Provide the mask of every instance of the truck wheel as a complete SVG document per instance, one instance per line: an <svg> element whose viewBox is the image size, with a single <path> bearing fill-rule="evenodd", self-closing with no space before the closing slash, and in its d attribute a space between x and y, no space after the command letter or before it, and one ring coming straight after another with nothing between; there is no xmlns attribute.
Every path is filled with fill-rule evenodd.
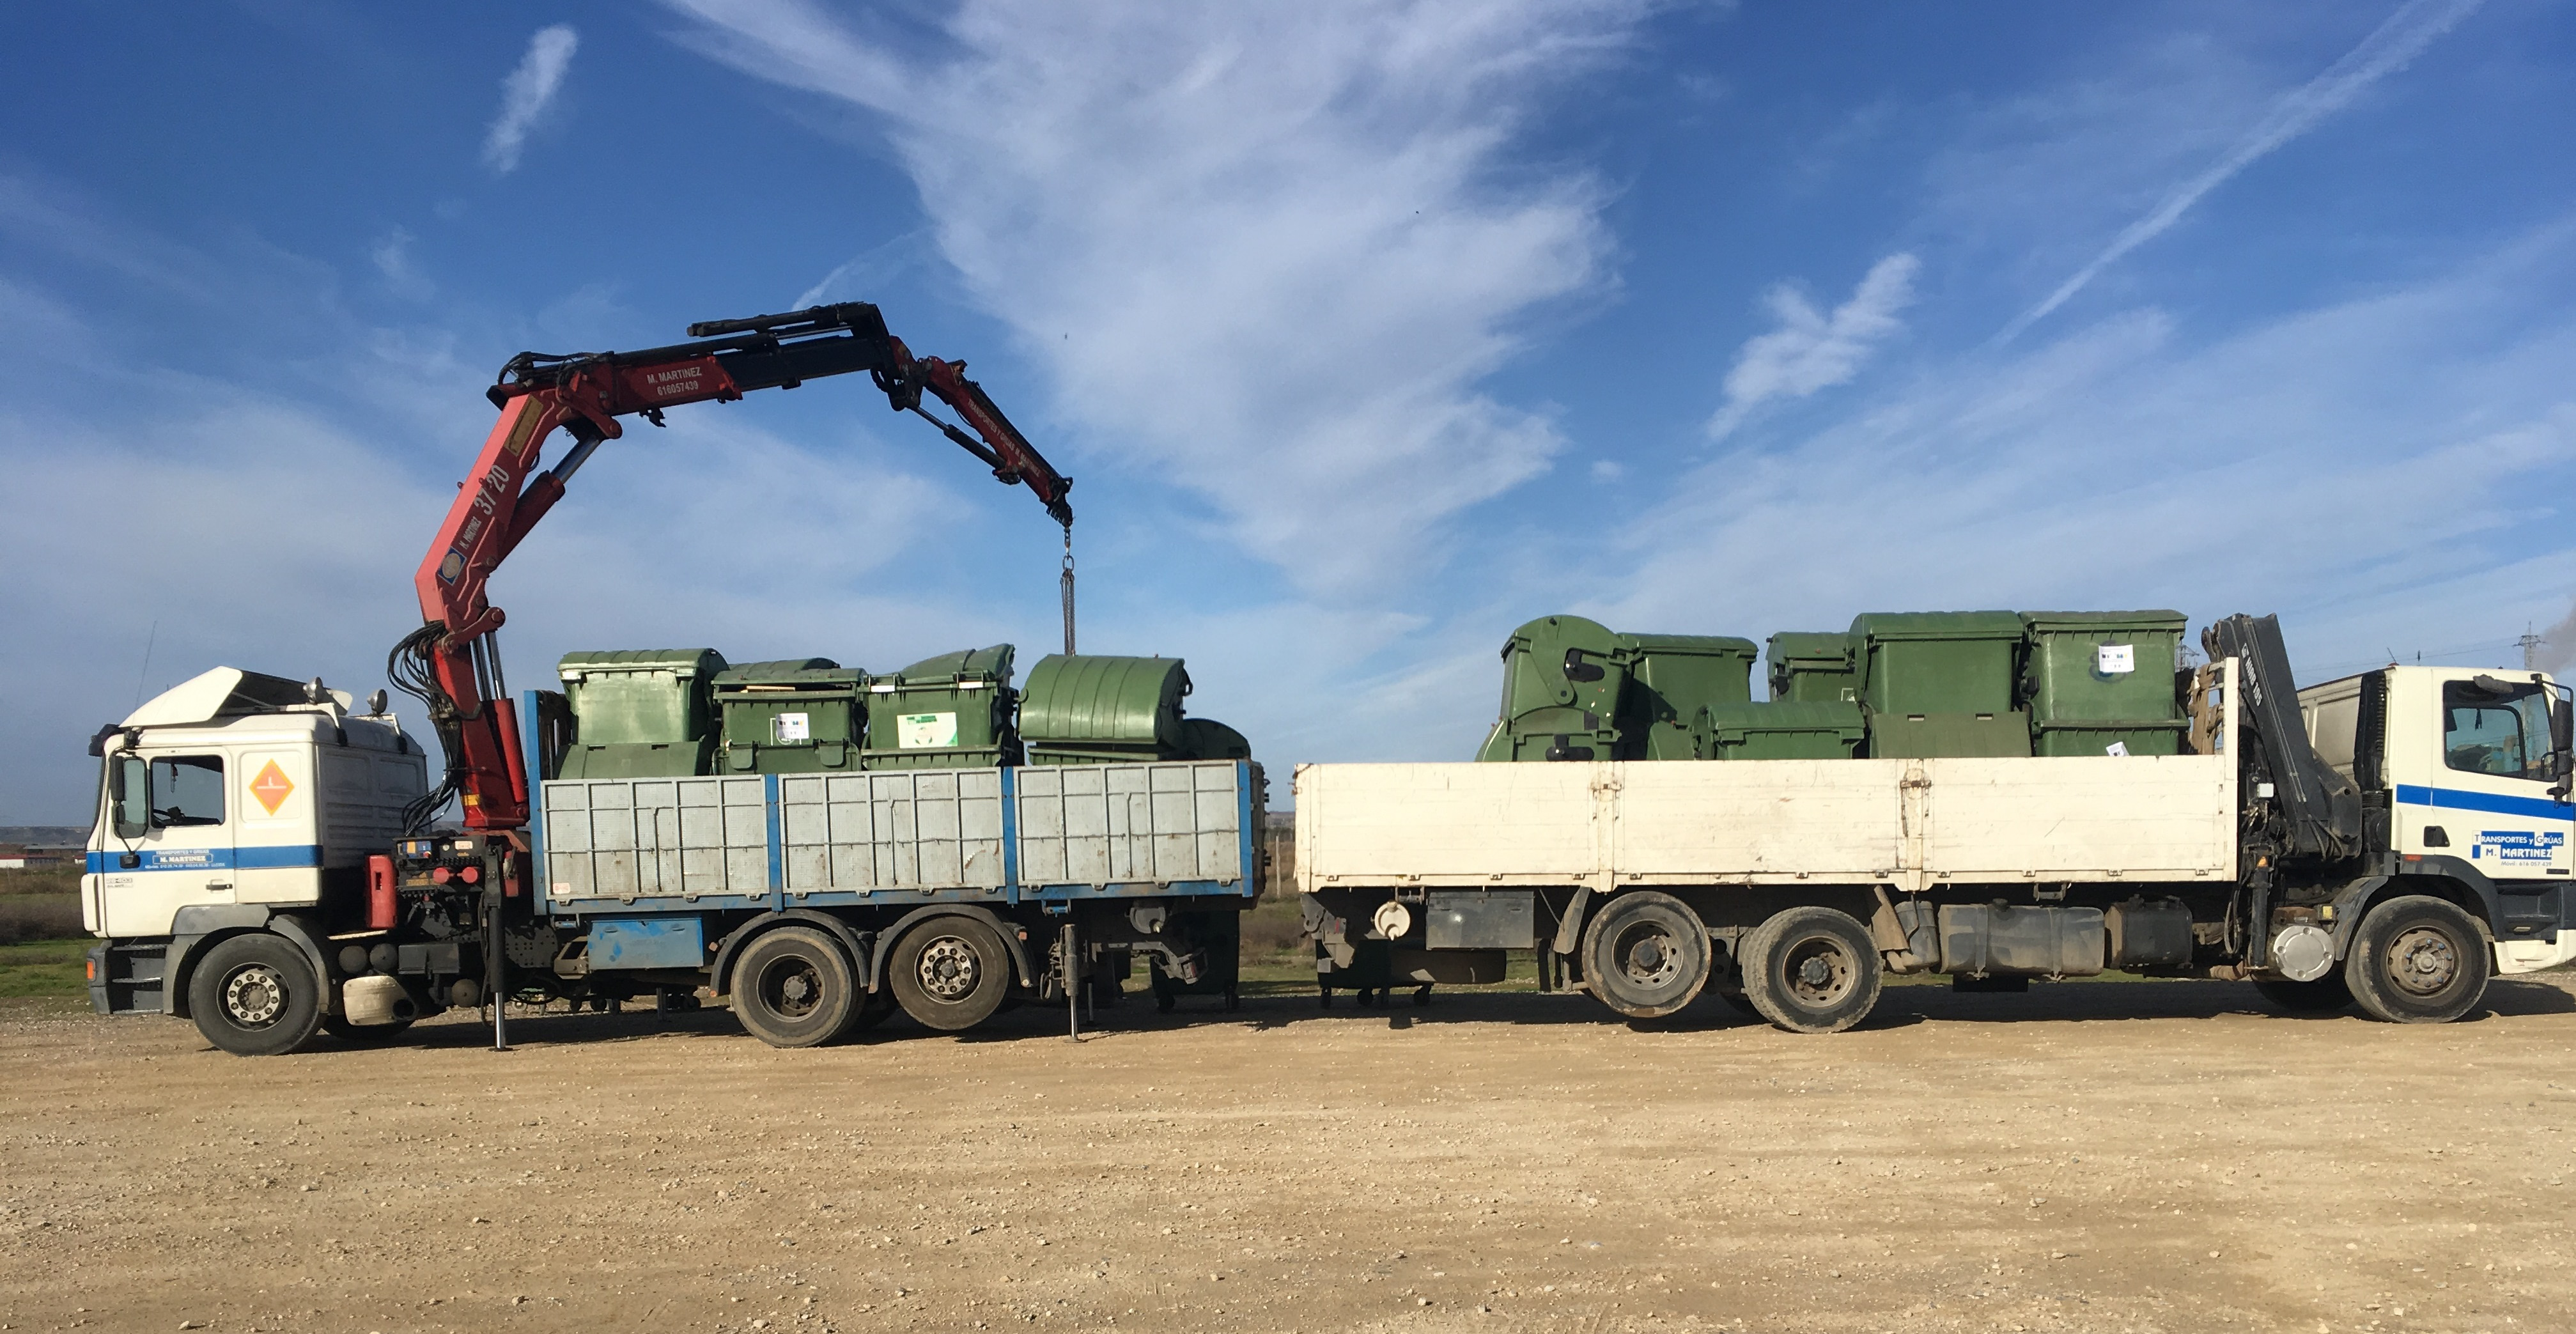
<svg viewBox="0 0 2576 1334"><path fill-rule="evenodd" d="M943 916L924 922L905 935L896 948L891 963L891 984L904 1011L923 1026L947 1033L968 1030L991 1016L999 1007L1010 986L1012 962L1004 944L991 928L973 917Z"/></svg>
<svg viewBox="0 0 2576 1334"><path fill-rule="evenodd" d="M819 929L787 926L761 935L744 948L734 967L731 989L736 1016L746 1030L769 1045L785 1048L815 1046L838 1037L848 1028L858 1005L852 968L836 942Z"/></svg>
<svg viewBox="0 0 2576 1334"><path fill-rule="evenodd" d="M2359 926L2345 964L2344 979L2363 1010L2377 1019L2401 1023L2440 1023L2456 1019L2481 1000L2491 972L2489 949L2475 921L2454 904L2431 896L2413 895L2387 900L2374 908Z"/></svg>
<svg viewBox="0 0 2576 1334"><path fill-rule="evenodd" d="M882 987L877 991L863 994L844 1034L853 1034L873 1029L898 1009L896 997L890 988Z"/></svg>
<svg viewBox="0 0 2576 1334"><path fill-rule="evenodd" d="M2330 974L2324 978L2303 982L2275 978L2257 979L2254 984L2259 994L2276 1007L2292 1013L2324 1014L2341 1011L2353 1005L2354 996L2344 977L2339 974Z"/></svg>
<svg viewBox="0 0 2576 1334"><path fill-rule="evenodd" d="M1585 929L1582 948L1585 975L1597 997L1624 1016L1640 1019L1661 1017L1679 1011L1696 998L1708 980L1711 969L1709 939L1702 923L1689 907L1669 895L1646 890L1612 900Z"/></svg>
<svg viewBox="0 0 2576 1334"><path fill-rule="evenodd" d="M1788 1031L1816 1034L1838 1032L1859 1022L1871 1012L1882 986L1881 959L1866 927L1848 914L1828 908L1810 906L1787 909L1770 917L1746 939L1742 957L1746 996L1763 1016Z"/></svg>
<svg viewBox="0 0 2576 1334"><path fill-rule="evenodd" d="M300 1048L322 1025L321 984L308 960L291 941L265 932L235 936L218 943L197 966L190 982L190 1006L197 1027L207 1040L222 1050L245 1056L286 1054Z"/></svg>

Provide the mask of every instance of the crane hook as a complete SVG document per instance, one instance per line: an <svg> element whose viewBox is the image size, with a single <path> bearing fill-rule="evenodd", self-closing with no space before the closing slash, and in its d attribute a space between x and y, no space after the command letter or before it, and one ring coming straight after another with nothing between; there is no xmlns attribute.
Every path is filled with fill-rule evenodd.
<svg viewBox="0 0 2576 1334"><path fill-rule="evenodd" d="M1061 577L1061 594L1064 636L1064 652L1068 657L1076 654L1075 621L1075 563L1071 539L1071 526L1068 522L1064 527L1064 548Z"/></svg>

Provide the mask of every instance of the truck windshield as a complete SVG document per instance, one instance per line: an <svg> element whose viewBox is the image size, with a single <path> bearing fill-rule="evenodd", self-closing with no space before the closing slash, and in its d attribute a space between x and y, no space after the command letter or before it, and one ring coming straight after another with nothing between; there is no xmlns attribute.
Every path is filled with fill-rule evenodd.
<svg viewBox="0 0 2576 1334"><path fill-rule="evenodd" d="M2445 684L2445 764L2451 769L2493 776L2538 780L2548 780L2547 764L2550 733L2547 695L2535 684L2518 685L2499 695L2469 681Z"/></svg>

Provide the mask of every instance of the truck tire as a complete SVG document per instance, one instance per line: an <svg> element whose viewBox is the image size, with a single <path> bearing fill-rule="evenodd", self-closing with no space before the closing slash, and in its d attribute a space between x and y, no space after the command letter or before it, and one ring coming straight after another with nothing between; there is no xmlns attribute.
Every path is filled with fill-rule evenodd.
<svg viewBox="0 0 2576 1334"><path fill-rule="evenodd" d="M761 934L745 947L734 965L731 986L735 1014L746 1031L773 1047L792 1048L816 1046L843 1035L859 1008L853 968L836 941L823 931L806 927L783 927Z"/></svg>
<svg viewBox="0 0 2576 1334"><path fill-rule="evenodd" d="M2371 1017L2397 1023L2439 1023L2454 1020L2476 1005L2483 995L2490 975L2490 950L2474 919L2452 903L2424 894L2386 900L2372 909L2355 934L2345 963L2344 978L2357 1002Z"/></svg>
<svg viewBox="0 0 2576 1334"><path fill-rule="evenodd" d="M1848 914L1824 907L1806 906L1787 909L1772 916L1746 938L1742 956L1745 994L1758 1011L1777 1026L1793 1032L1819 1034L1842 1031L1864 1019L1874 1007L1882 986L1881 958L1867 928Z"/></svg>
<svg viewBox="0 0 2576 1334"><path fill-rule="evenodd" d="M2337 972L2306 983L2275 978L2257 979L2254 984L2259 993L2271 1004L2290 1013L2313 1014L2334 1013L2348 1008L2354 1003L2354 996L2344 977Z"/></svg>
<svg viewBox="0 0 2576 1334"><path fill-rule="evenodd" d="M298 1050L319 1028L323 1019L322 984L303 952L292 942L271 933L253 932L228 938L215 945L197 965L189 983L192 1016L201 1034L216 1047L241 1056L278 1055Z"/></svg>
<svg viewBox="0 0 2576 1334"><path fill-rule="evenodd" d="M891 988L881 987L880 990L862 995L845 1035L872 1030L898 1009L897 1000Z"/></svg>
<svg viewBox="0 0 2576 1334"><path fill-rule="evenodd" d="M890 962L890 984L905 1013L926 1027L943 1032L959 1032L975 1027L998 1010L1009 989L1013 965L1005 944L989 926L976 919L960 915L931 918L917 925L898 942Z"/></svg>
<svg viewBox="0 0 2576 1334"><path fill-rule="evenodd" d="M1702 922L1688 906L1666 894L1646 890L1617 897L1595 915L1583 934L1582 953L1585 976L1594 995L1619 1013L1633 1019L1659 1018L1680 1011L1699 995L1711 976L1710 941Z"/></svg>

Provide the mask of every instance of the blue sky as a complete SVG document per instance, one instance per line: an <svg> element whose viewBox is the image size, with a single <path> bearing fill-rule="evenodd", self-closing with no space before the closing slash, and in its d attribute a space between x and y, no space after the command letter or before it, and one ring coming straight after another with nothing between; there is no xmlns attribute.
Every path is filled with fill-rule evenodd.
<svg viewBox="0 0 2576 1334"><path fill-rule="evenodd" d="M2398 657L2508 663L2527 624L2576 649L2563 495L2576 467L2576 9L2532 0L2348 5L1671 4L1460 0L1404 5L1244 2L1198 11L1120 4L41 7L16 16L0 59L0 441L13 503L0 536L0 822L87 819L86 734L151 691L220 662L374 689L386 647L417 621L408 578L492 415L478 392L510 353L655 345L695 320L866 298L918 352L959 358L1076 483L1085 649L1187 656L1199 713L1237 724L1273 762L1465 756L1491 720L1500 640L1530 616L1575 610L1629 630L1747 634L1839 627L1860 610L2144 606L2281 612L2305 679ZM865 384L841 380L683 411L608 446L494 585L515 684L541 684L566 650L710 643L738 660L818 653L879 670L957 646L1014 640L1028 663L1055 643L1055 526Z"/></svg>

